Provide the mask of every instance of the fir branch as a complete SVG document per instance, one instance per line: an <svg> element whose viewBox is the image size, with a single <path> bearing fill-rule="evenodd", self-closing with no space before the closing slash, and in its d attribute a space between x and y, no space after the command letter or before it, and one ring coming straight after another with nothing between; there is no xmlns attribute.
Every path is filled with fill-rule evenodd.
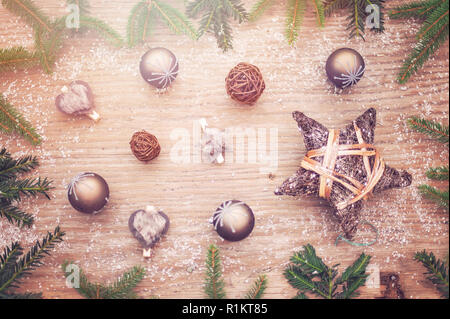
<svg viewBox="0 0 450 319"><path fill-rule="evenodd" d="M443 191L441 191L434 187L427 185L421 185L418 187L422 195L431 200L435 202L440 206L444 208L448 211L449 209L449 190Z"/></svg>
<svg viewBox="0 0 450 319"><path fill-rule="evenodd" d="M219 48L220 48L225 52L233 48L232 41L232 31L230 23L231 18L239 22L238 23L248 20L248 14L240 0L195 0L188 3L186 13L191 18L195 18L202 14L200 22L200 26L197 33L199 37L211 30L214 34Z"/></svg>
<svg viewBox="0 0 450 319"><path fill-rule="evenodd" d="M421 252L417 252L414 258L416 261L421 262L423 266L427 269L426 275L428 275L427 278L429 280L434 284L441 293L442 297L449 298L449 274L448 265L447 265L439 259L438 260L432 252L428 253L424 250Z"/></svg>
<svg viewBox="0 0 450 319"><path fill-rule="evenodd" d="M42 293L0 293L0 299L8 299L12 300L17 299L23 300L24 299L42 299Z"/></svg>
<svg viewBox="0 0 450 319"><path fill-rule="evenodd" d="M262 296L267 286L267 277L264 275L260 275L255 281L253 285L245 297L247 299L261 299Z"/></svg>
<svg viewBox="0 0 450 319"><path fill-rule="evenodd" d="M352 4L347 0L328 0L324 5L324 11L325 15L329 16L330 15L335 11L340 9L349 8L349 6Z"/></svg>
<svg viewBox="0 0 450 319"><path fill-rule="evenodd" d="M5 272L11 270L15 265L17 261L22 254L23 250L19 243L15 241L10 247L8 246L4 248L3 254L0 255L0 278L2 277Z"/></svg>
<svg viewBox="0 0 450 319"><path fill-rule="evenodd" d="M42 260L45 256L50 254L50 250L54 248L56 244L62 241L65 234L58 226L55 229L53 233L48 232L48 233L41 241L37 241L35 245L28 251L28 253L15 262L13 266L6 269L5 270L0 277L0 294L10 294L9 290L13 288L18 288L22 277L29 274L33 270L42 265Z"/></svg>
<svg viewBox="0 0 450 319"><path fill-rule="evenodd" d="M2 0L2 5L7 9L13 13L21 17L31 26L35 29L42 28L47 32L51 32L52 28L49 18L45 15L42 12L31 0Z"/></svg>
<svg viewBox="0 0 450 319"><path fill-rule="evenodd" d="M19 227L23 227L25 226L30 227L34 223L34 219L33 215L24 212L20 210L16 207L10 204L10 202L8 201L1 200L0 203L0 217L6 218L9 222L15 224Z"/></svg>
<svg viewBox="0 0 450 319"><path fill-rule="evenodd" d="M365 24L364 24L366 16L365 7L365 0L352 0L354 4L350 8L350 14L347 19L348 23L347 30L350 31L349 37L352 38L356 36L362 38L364 41Z"/></svg>
<svg viewBox="0 0 450 319"><path fill-rule="evenodd" d="M430 12L446 0L426 0L424 1L420 1L408 3L397 7L389 12L389 16L394 19L407 18L412 18L410 17L419 18L426 18L427 14Z"/></svg>
<svg viewBox="0 0 450 319"><path fill-rule="evenodd" d="M123 44L123 40L121 36L112 28L105 22L99 19L87 16L80 16L80 27L82 28L94 30L98 32L103 35L107 39L108 39L110 43L117 47L121 47Z"/></svg>
<svg viewBox="0 0 450 319"><path fill-rule="evenodd" d="M31 52L22 47L11 47L13 48L1 49L0 47L0 72L4 72L13 70L18 69L28 68L33 66L39 63L39 60L35 52Z"/></svg>
<svg viewBox="0 0 450 319"><path fill-rule="evenodd" d="M321 27L323 27L325 23L325 17L323 4L322 0L312 0L312 1L314 5L314 9L316 14L318 26Z"/></svg>
<svg viewBox="0 0 450 319"><path fill-rule="evenodd" d="M79 267L79 286L74 288L83 296L89 299L136 299L137 296L133 289L142 281L145 276L145 268L138 266L134 266L132 269L126 272L113 283L109 284L93 283L89 281L83 270ZM73 265L73 262L66 261L61 265L66 278L73 274L74 269L68 269L68 265Z"/></svg>
<svg viewBox="0 0 450 319"><path fill-rule="evenodd" d="M288 0L288 4L286 26L286 38L289 44L293 45L298 38L300 26L302 22L305 10L305 0Z"/></svg>
<svg viewBox="0 0 450 319"><path fill-rule="evenodd" d="M299 290L294 299L303 299L307 298L305 293L309 292L323 298L328 299L338 298L341 299L348 299L358 296L357 290L364 285L367 277L366 269L371 257L363 253L352 265L347 268L341 276L337 278L337 265L330 267L324 264L321 258L317 256L314 247L308 244L300 251L294 254L291 258L291 263L285 270L284 274L290 285Z"/></svg>
<svg viewBox="0 0 450 319"><path fill-rule="evenodd" d="M449 180L449 166L440 166L442 167L432 168L428 169L428 170L426 173L426 174L429 179L442 181Z"/></svg>
<svg viewBox="0 0 450 319"><path fill-rule="evenodd" d="M169 27L174 33L179 34L185 34L189 36L194 40L198 37L197 33L191 24L183 14L176 9L160 1L152 0L152 4L161 18Z"/></svg>
<svg viewBox="0 0 450 319"><path fill-rule="evenodd" d="M211 245L208 250L206 262L206 274L204 290L206 295L211 299L221 299L225 298L224 285L223 279L221 278L222 276L220 257L219 250L215 245Z"/></svg>
<svg viewBox="0 0 450 319"><path fill-rule="evenodd" d="M445 144L449 144L449 129L448 125L444 125L437 122L413 116L413 117L409 118L408 121L409 126L414 130L421 133L428 135L432 138L440 142Z"/></svg>
<svg viewBox="0 0 450 319"><path fill-rule="evenodd" d="M148 5L146 1L142 1L138 3L132 8L132 9L128 19L127 30L127 42L129 47L133 47L135 45L139 42L138 31L138 18L144 8L148 8ZM139 26L141 28L142 30L142 26Z"/></svg>
<svg viewBox="0 0 450 319"><path fill-rule="evenodd" d="M22 117L8 101L7 101L0 92L0 130L2 130L9 134L15 132L19 134L23 137L28 140L35 145L39 144L41 141L41 137L36 133L34 128L32 128L31 124Z"/></svg>
<svg viewBox="0 0 450 319"><path fill-rule="evenodd" d="M2 198L13 201L21 201L21 195L27 196L31 196L35 197L39 194L44 195L47 199L51 199L49 198L48 191L52 189L50 186L51 182L46 178L43 179L39 177L34 179L28 178L21 180L9 179L11 180L0 180L0 198Z"/></svg>
<svg viewBox="0 0 450 319"><path fill-rule="evenodd" d="M398 76L398 83L406 83L412 75L416 73L423 65L440 47L448 38L449 32L449 0L445 0L438 2L434 0L423 1L423 5L421 8L416 2L409 10L413 11L417 10L418 15L422 14L426 19L425 23L417 35L418 41L412 52L405 61ZM401 18L409 15L405 13L409 9L404 7L395 8L391 13L391 17L396 18Z"/></svg>
<svg viewBox="0 0 450 319"><path fill-rule="evenodd" d="M10 157L6 158L0 158L0 178L9 178L13 177L18 174L25 173L29 172L39 166L37 158L33 156L29 155L27 156L23 156L18 159L14 159Z"/></svg>
<svg viewBox="0 0 450 319"><path fill-rule="evenodd" d="M249 15L249 19L250 21L254 21L261 16L263 12L267 10L274 2L273 0L259 0L259 1L255 3L251 10Z"/></svg>

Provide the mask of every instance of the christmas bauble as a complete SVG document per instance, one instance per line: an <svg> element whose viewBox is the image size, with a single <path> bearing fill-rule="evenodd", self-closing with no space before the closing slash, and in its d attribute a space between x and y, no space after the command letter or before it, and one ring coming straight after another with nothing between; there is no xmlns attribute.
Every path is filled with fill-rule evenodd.
<svg viewBox="0 0 450 319"><path fill-rule="evenodd" d="M99 121L100 117L98 113L94 111L94 104L92 91L88 83L83 81L78 80L69 84L69 86L65 86L61 89L62 93L56 97L55 102L56 107L62 112L67 114L74 115L85 115L89 117L95 121Z"/></svg>
<svg viewBox="0 0 450 319"><path fill-rule="evenodd" d="M168 216L163 212L157 209L153 206L148 206L143 210L137 210L129 217L129 228L134 237L140 242L144 249L144 257L150 257L150 251L163 235L167 233L170 224Z"/></svg>
<svg viewBox="0 0 450 319"><path fill-rule="evenodd" d="M130 146L133 153L139 160L144 162L149 161L155 158L160 154L161 148L157 138L153 135L144 130L139 132L134 133L130 142Z"/></svg>
<svg viewBox="0 0 450 319"><path fill-rule="evenodd" d="M251 105L259 99L265 89L265 83L261 72L258 67L247 63L240 63L231 70L226 78L226 87L227 93L232 99L242 103Z"/></svg>
<svg viewBox="0 0 450 319"><path fill-rule="evenodd" d="M73 178L68 188L68 198L71 205L77 210L83 213L90 214L96 214L102 210L102 209L107 203L109 199L109 187L105 180L98 174L90 172L86 172L80 174Z"/></svg>
<svg viewBox="0 0 450 319"><path fill-rule="evenodd" d="M329 57L326 63L326 72L329 80L337 87L343 89L356 84L362 77L365 71L365 63L363 58L356 50L348 48L340 48L332 53Z"/></svg>
<svg viewBox="0 0 450 319"><path fill-rule="evenodd" d="M255 218L253 212L249 206L242 201L234 200L223 202L217 209L212 218L212 222L218 234L227 241L238 241L247 237L253 230L255 222Z"/></svg>
<svg viewBox="0 0 450 319"><path fill-rule="evenodd" d="M159 89L165 89L170 86L172 82L176 79L178 73L179 67L178 61L175 55L170 50L160 47L151 49L142 56L140 63L140 72L143 78L151 85Z"/></svg>

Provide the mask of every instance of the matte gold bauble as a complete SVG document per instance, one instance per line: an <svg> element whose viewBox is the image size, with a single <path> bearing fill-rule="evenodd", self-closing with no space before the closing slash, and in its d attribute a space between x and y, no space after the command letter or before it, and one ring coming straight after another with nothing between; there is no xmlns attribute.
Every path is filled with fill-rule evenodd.
<svg viewBox="0 0 450 319"><path fill-rule="evenodd" d="M101 211L102 209L107 203L109 199L109 187L105 180L98 174L90 172L86 172L80 174L73 178L68 188L68 198L71 205L77 210L83 213L90 214L95 214Z"/></svg>
<svg viewBox="0 0 450 319"><path fill-rule="evenodd" d="M179 66L176 56L169 50L165 48L160 47L151 49L142 56L140 63L140 72L145 81L146 81L151 85L159 89L165 89L171 85L171 84L176 78L178 74Z"/></svg>
<svg viewBox="0 0 450 319"><path fill-rule="evenodd" d="M365 64L364 60L360 54L355 50L348 48L342 48L333 52L329 57L326 63L326 72L329 80L337 87L343 89L356 84L362 77L365 71Z"/></svg>
<svg viewBox="0 0 450 319"><path fill-rule="evenodd" d="M255 218L253 212L249 206L242 201L234 200L223 202L217 209L212 218L212 222L218 234L224 239L230 241L239 241L247 237L253 230L255 222Z"/></svg>

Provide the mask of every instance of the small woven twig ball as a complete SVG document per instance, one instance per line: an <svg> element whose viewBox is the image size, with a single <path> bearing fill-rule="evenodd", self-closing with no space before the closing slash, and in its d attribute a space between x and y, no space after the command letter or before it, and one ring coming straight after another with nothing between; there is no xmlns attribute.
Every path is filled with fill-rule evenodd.
<svg viewBox="0 0 450 319"><path fill-rule="evenodd" d="M250 105L256 102L262 94L265 88L265 83L261 72L258 67L247 63L240 63L231 70L226 79L226 89L229 96L234 100Z"/></svg>
<svg viewBox="0 0 450 319"><path fill-rule="evenodd" d="M144 130L134 133L131 139L130 144L131 150L138 160L143 161L149 161L157 157L160 153L161 148L159 143L156 137L149 133Z"/></svg>

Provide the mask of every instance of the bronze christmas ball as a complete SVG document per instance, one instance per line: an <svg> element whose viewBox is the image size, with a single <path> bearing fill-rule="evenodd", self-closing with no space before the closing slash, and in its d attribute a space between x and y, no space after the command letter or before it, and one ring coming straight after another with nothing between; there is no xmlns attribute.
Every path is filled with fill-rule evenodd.
<svg viewBox="0 0 450 319"><path fill-rule="evenodd" d="M332 53L329 57L326 63L326 71L329 81L333 83L337 87L343 89L355 85L361 79L364 74L365 70L365 63L363 58L356 50L348 48L340 48Z"/></svg>
<svg viewBox="0 0 450 319"><path fill-rule="evenodd" d="M107 203L109 199L109 187L105 180L98 174L90 172L86 172L80 174L73 178L68 187L68 199L73 208L83 213L90 214L96 214L100 212Z"/></svg>
<svg viewBox="0 0 450 319"><path fill-rule="evenodd" d="M212 218L212 222L218 234L224 239L230 241L239 241L247 237L253 230L255 222L255 218L253 212L249 206L242 201L234 200L230 200L221 204L217 209Z"/></svg>
<svg viewBox="0 0 450 319"><path fill-rule="evenodd" d="M226 89L227 93L233 100L250 105L256 102L260 97L265 89L265 83L261 72L258 67L247 63L240 63L231 70L226 78Z"/></svg>
<svg viewBox="0 0 450 319"><path fill-rule="evenodd" d="M148 50L142 57L140 63L140 72L145 81L147 81L151 85L159 89L165 89L170 86L172 82L176 79L179 69L178 61L175 55L169 50L165 48L159 47Z"/></svg>

